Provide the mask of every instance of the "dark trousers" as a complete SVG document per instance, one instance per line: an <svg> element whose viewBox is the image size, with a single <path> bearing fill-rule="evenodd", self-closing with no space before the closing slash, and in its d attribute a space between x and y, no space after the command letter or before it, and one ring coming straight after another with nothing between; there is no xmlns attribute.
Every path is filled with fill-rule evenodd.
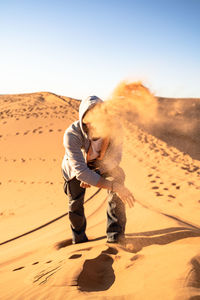
<svg viewBox="0 0 200 300"><path fill-rule="evenodd" d="M86 230L86 220L84 212L84 204L85 188L80 187L80 181L75 178L69 181L65 181L64 186L64 191L67 195L69 199L69 218L71 226L72 234L72 239L73 243L77 243L87 241ZM126 219L125 206L121 199L114 192L108 191L107 221L107 227L106 232L109 240L118 240L119 236L123 235L125 231ZM118 167L112 171L106 174L100 175L105 178L110 177L115 178L118 182L123 183L125 179L125 175L123 171L120 167Z"/></svg>

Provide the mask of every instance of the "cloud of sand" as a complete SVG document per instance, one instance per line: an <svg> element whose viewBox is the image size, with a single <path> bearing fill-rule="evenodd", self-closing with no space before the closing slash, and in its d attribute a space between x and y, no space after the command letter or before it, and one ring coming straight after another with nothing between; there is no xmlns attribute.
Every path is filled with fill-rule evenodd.
<svg viewBox="0 0 200 300"><path fill-rule="evenodd" d="M155 120L157 112L157 103L156 99L152 93L140 82L135 82L131 83L125 82L121 82L112 93L111 97L102 104L95 106L92 110L87 113L85 121L92 123L95 130L95 135L103 137L110 136L120 136L120 129L128 124L129 122L146 127L151 126L152 122Z"/></svg>
<svg viewBox="0 0 200 300"><path fill-rule="evenodd" d="M188 151L188 142L192 139L196 146L199 142L199 133L200 127L197 114L200 110L200 102L190 99L175 99L159 98L154 96L149 89L140 82L128 82L122 81L113 92L110 98L103 102L103 104L96 105L86 116L86 122L90 122L93 126L94 130L94 136L99 137L113 137L118 145L124 141L131 150L133 140L131 139L133 126L131 125L136 125L151 134L171 144L185 152Z"/></svg>
<svg viewBox="0 0 200 300"><path fill-rule="evenodd" d="M156 118L155 123L157 130L163 130L163 126L171 132L181 135L187 135L195 133L196 130L198 126L198 118L197 118L195 110L196 110L196 105L192 99L163 99L161 104L159 106L159 110Z"/></svg>

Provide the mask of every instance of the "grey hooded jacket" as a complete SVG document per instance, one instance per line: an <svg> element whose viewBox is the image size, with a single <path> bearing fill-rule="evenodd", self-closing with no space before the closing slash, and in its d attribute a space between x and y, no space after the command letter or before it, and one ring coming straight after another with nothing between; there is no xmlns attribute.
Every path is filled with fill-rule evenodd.
<svg viewBox="0 0 200 300"><path fill-rule="evenodd" d="M88 167L84 154L88 152L90 145L90 141L86 133L83 129L82 122L84 116L87 111L93 107L96 103L103 102L101 99L95 96L91 96L81 101L79 109L79 120L74 122L64 133L63 143L65 148L65 154L62 163L62 169L64 177L67 181L75 177L79 180L95 186L100 179L100 175L95 172ZM102 168L101 173L105 173L114 168L120 163L121 157L121 146L117 148L115 144L111 142L106 152L105 156L106 164L102 164Z"/></svg>

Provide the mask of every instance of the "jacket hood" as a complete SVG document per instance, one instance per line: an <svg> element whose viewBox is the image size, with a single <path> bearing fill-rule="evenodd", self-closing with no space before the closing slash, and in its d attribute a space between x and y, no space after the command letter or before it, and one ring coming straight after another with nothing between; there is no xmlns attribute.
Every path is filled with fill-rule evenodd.
<svg viewBox="0 0 200 300"><path fill-rule="evenodd" d="M79 107L79 117L80 127L83 134L83 135L87 137L87 135L83 128L82 122L83 120L83 118L87 111L88 111L94 106L98 103L102 103L104 101L102 100L96 96L90 96L85 99L81 101L81 103Z"/></svg>

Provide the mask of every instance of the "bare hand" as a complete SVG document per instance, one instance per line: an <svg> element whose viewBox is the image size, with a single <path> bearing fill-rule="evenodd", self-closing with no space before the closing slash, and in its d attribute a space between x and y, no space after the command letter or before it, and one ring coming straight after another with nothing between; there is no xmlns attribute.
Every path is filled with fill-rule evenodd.
<svg viewBox="0 0 200 300"><path fill-rule="evenodd" d="M130 208L134 206L135 199L131 192L123 185L116 182L114 182L113 185L113 190L126 205L127 202Z"/></svg>
<svg viewBox="0 0 200 300"><path fill-rule="evenodd" d="M81 181L80 186L80 187L84 188L88 188L92 186L91 185L83 181Z"/></svg>

